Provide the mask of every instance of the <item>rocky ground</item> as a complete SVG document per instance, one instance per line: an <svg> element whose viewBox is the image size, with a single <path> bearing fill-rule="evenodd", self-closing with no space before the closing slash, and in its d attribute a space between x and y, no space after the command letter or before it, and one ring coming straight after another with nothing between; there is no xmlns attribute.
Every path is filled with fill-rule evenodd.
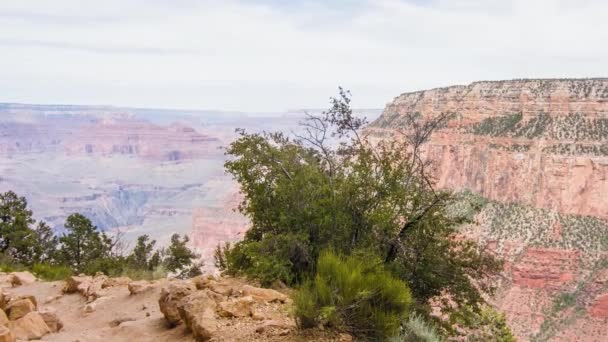
<svg viewBox="0 0 608 342"><path fill-rule="evenodd" d="M163 279L151 282L145 281L132 281L128 278L109 278L103 275L72 277L65 281L49 282L38 281L26 271L0 275L0 285L2 289L0 317L0 342L30 340L83 342L96 341L325 341L351 341L352 336L325 331L299 331L290 313L291 301L285 293L252 286L239 279L229 278L216 278L204 276L188 280Z"/></svg>

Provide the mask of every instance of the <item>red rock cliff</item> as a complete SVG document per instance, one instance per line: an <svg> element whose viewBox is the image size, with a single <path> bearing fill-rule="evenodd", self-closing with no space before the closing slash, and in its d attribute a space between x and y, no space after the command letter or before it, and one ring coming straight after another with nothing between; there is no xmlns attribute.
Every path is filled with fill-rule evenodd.
<svg viewBox="0 0 608 342"><path fill-rule="evenodd" d="M512 202L520 202L565 213L591 215L608 219L608 148L608 79L586 79L582 80L522 80L473 83L467 86L457 86L403 94L387 105L381 117L371 124L370 130L376 133L385 133L404 126L404 115L416 113L429 117L444 113L452 113L453 117L445 128L436 133L428 145L426 153L435 163L438 186L457 190L468 188L490 199Z"/></svg>

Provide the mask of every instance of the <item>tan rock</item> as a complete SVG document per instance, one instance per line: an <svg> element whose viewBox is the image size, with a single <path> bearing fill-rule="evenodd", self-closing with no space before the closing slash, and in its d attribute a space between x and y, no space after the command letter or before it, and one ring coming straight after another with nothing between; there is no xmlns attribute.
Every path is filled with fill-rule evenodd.
<svg viewBox="0 0 608 342"><path fill-rule="evenodd" d="M116 278L107 278L102 284L102 288L106 289L104 288L119 286L126 286L133 281L132 280L132 279L128 277L118 277Z"/></svg>
<svg viewBox="0 0 608 342"><path fill-rule="evenodd" d="M8 326L9 322L9 321L8 317L4 311L5 310L0 310L0 326Z"/></svg>
<svg viewBox="0 0 608 342"><path fill-rule="evenodd" d="M127 322L135 321L136 319L132 317L122 317L112 320L109 324L109 326L114 328L120 326L122 323Z"/></svg>
<svg viewBox="0 0 608 342"><path fill-rule="evenodd" d="M217 307L217 312L219 316L231 318L236 317L247 317L252 316L252 308L255 301L252 296L245 296L247 297L233 298L227 301L220 302Z"/></svg>
<svg viewBox="0 0 608 342"><path fill-rule="evenodd" d="M288 296L285 295L275 290L255 287L248 285L244 285L242 288L243 294L246 296L250 296L257 301L266 302L279 302L284 303L288 300Z"/></svg>
<svg viewBox="0 0 608 342"><path fill-rule="evenodd" d="M5 326L0 326L0 342L15 342L16 340L15 336L14 335L10 330L10 329Z"/></svg>
<svg viewBox="0 0 608 342"><path fill-rule="evenodd" d="M354 339L352 335L345 333L340 333L338 337L339 341L344 342L350 342L354 341Z"/></svg>
<svg viewBox="0 0 608 342"><path fill-rule="evenodd" d="M90 301L91 301L104 296L108 293L103 289L103 285L107 280L109 278L101 273L98 273L91 281L89 285L86 289L86 292L82 294Z"/></svg>
<svg viewBox="0 0 608 342"><path fill-rule="evenodd" d="M17 299L10 302L7 306L6 311L7 315L11 321L19 319L27 315L28 313L36 311L36 306L32 303L30 299L26 298L20 298L22 299Z"/></svg>
<svg viewBox="0 0 608 342"><path fill-rule="evenodd" d="M128 289L131 295L134 295L154 289L154 287L150 282L146 281L133 281L128 284Z"/></svg>
<svg viewBox="0 0 608 342"><path fill-rule="evenodd" d="M198 276L191 279L191 280L195 285L198 290L206 289L212 281L216 281L216 278L212 275L200 275Z"/></svg>
<svg viewBox="0 0 608 342"><path fill-rule="evenodd" d="M96 303L94 302L93 302L86 304L83 308L83 313L88 314L94 312L96 309Z"/></svg>
<svg viewBox="0 0 608 342"><path fill-rule="evenodd" d="M11 321L9 325L11 330L14 334L17 339L26 340L34 340L39 339L50 332L49 328L39 313L35 312L29 312L28 314L21 318L15 321Z"/></svg>
<svg viewBox="0 0 608 342"><path fill-rule="evenodd" d="M197 341L208 341L213 337L217 329L217 321L215 313L217 303L208 295L207 291L199 291L188 296L182 299L181 303L178 308L180 316L187 327L192 331L193 335Z"/></svg>
<svg viewBox="0 0 608 342"><path fill-rule="evenodd" d="M178 309L181 300L196 291L196 288L192 282L186 281L174 281L162 288L159 300L159 308L170 325L173 326L179 323L181 319Z"/></svg>
<svg viewBox="0 0 608 342"><path fill-rule="evenodd" d="M36 282L36 278L32 273L25 271L22 272L13 272L9 274L9 278L12 285L14 286L18 286L30 284Z"/></svg>
<svg viewBox="0 0 608 342"><path fill-rule="evenodd" d="M40 311L39 310L40 317L41 316L49 328L51 332L56 332L60 331L63 327L63 323L57 314L57 311L53 308L48 307Z"/></svg>
<svg viewBox="0 0 608 342"><path fill-rule="evenodd" d="M207 285L206 287L210 290L216 293L220 294L224 296L231 296L235 294L238 290L238 287L232 284L225 282L210 280Z"/></svg>
<svg viewBox="0 0 608 342"><path fill-rule="evenodd" d="M15 297L10 298L10 299L9 303L16 300L21 299L27 299L31 301L34 305L36 311L38 308L37 298L33 295L20 295Z"/></svg>
<svg viewBox="0 0 608 342"><path fill-rule="evenodd" d="M78 292L82 294L86 294L87 290L91 283L93 278L90 276L86 276L81 275L77 276L72 276L68 277L65 281L65 285L63 289L63 292L68 294Z"/></svg>
<svg viewBox="0 0 608 342"><path fill-rule="evenodd" d="M8 303L9 298L8 297L5 293L3 288L0 287L0 309L4 310L6 306Z"/></svg>

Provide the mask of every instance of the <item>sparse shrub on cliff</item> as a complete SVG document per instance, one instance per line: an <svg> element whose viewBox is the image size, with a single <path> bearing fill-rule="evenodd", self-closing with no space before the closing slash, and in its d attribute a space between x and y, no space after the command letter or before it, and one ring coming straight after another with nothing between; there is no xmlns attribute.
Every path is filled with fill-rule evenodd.
<svg viewBox="0 0 608 342"><path fill-rule="evenodd" d="M401 322L406 319L412 304L412 298L409 290L404 282L395 278L381 266L382 260L370 258L365 260L352 256L345 258L340 257L330 252L322 252L318 260L316 274L313 279L304 283L294 296L294 307L296 319L302 327L313 327L321 324L325 326L332 327L358 335L382 340L394 335L400 330Z"/></svg>

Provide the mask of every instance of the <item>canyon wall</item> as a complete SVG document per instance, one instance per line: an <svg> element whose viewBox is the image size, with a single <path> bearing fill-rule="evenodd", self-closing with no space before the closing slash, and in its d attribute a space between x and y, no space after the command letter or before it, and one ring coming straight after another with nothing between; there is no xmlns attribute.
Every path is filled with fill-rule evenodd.
<svg viewBox="0 0 608 342"><path fill-rule="evenodd" d="M424 155L432 164L437 186L465 194L483 205L475 223L463 227L463 233L479 241L505 259L505 268L493 304L506 313L513 330L521 341L603 341L607 339L608 310L608 150L608 79L574 79L570 80L521 80L486 82L402 94L387 105L382 115L367 128L367 133L378 139L399 139L399 131L406 133L411 118L427 119L443 113L449 114L449 121L434 134L424 148Z"/></svg>
<svg viewBox="0 0 608 342"><path fill-rule="evenodd" d="M586 80L523 80L492 82L477 82L467 86L457 86L403 94L394 99L386 108L382 116L370 125L371 131L379 133L405 127L405 115L418 113L425 117L433 117L441 113L451 113L452 117L447 126L437 132L427 146L426 152L436 167L438 186L457 190L465 188L471 189L489 199L520 202L565 213L582 214L608 218L608 148L608 79L590 79Z"/></svg>

